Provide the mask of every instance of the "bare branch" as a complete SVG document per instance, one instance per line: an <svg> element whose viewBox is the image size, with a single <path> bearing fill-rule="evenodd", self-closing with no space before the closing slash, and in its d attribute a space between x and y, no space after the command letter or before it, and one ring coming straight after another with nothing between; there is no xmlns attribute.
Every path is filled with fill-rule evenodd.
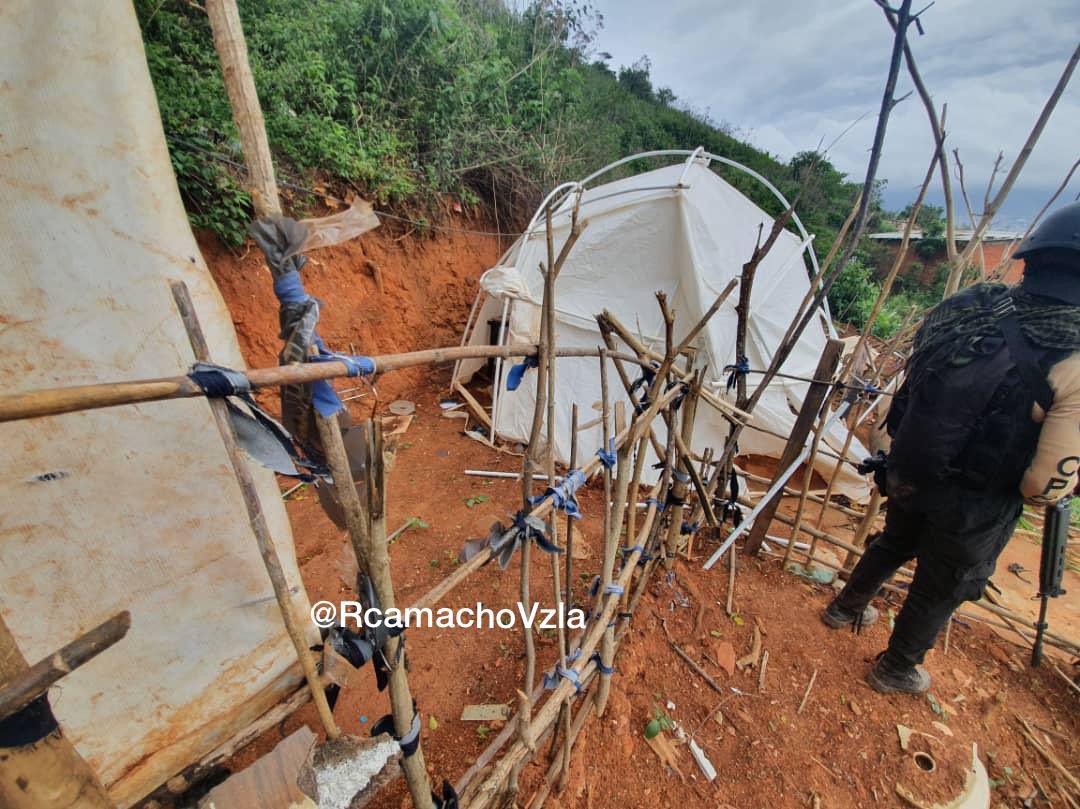
<svg viewBox="0 0 1080 809"><path fill-rule="evenodd" d="M1066 65L1058 82L1047 100L1024 145L997 193L985 209L971 241L951 268L944 294L946 298L957 291L962 273L983 233L989 225L997 211L1004 202L1016 181L1058 102L1065 90L1080 59L1080 44L1078 44Z"/></svg>

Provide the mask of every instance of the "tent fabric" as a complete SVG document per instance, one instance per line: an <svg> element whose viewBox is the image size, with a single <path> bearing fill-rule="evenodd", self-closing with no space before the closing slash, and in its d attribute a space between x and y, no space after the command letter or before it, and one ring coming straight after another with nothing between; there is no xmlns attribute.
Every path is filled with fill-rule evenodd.
<svg viewBox="0 0 1080 809"><path fill-rule="evenodd" d="M579 219L588 223L567 259L556 282L556 339L558 346L595 348L602 343L594 317L606 308L650 346L662 353L664 325L654 294L663 290L676 314L675 339L679 340L704 314L730 280L739 278L759 239L768 234L774 220L709 168L707 159L694 159L587 189L581 198ZM805 259L806 244L785 230L758 267L753 288L746 354L751 368L765 370L808 289L810 278ZM483 276L476 325L502 319L504 305L508 311L503 343L538 341L543 283L539 265L548 261L544 222L519 239L496 266ZM572 403L589 413L601 397L596 359L564 358L557 361L555 452L562 463L569 457ZM726 396L724 367L735 362L737 290L697 337L697 366L707 365L706 386L719 396ZM505 439L524 442L528 438L535 398L535 375L527 375L518 390L508 391L504 381L512 361L502 363L494 419L495 432ZM809 383L779 378L771 383L755 409L754 423L788 436ZM827 339L823 318L814 318L784 365L784 373L811 378ZM695 445L721 448L729 426L714 408L700 406L695 427ZM748 428L740 438L740 452L780 457L785 440ZM556 253L568 237L576 195L570 194L558 204L552 223ZM845 464L836 490L859 501L869 494L865 480ZM603 443L598 424L578 434L585 449ZM823 441L837 451L844 445L845 427L837 423ZM477 327L466 338L471 345L488 343L489 329ZM462 362L457 376L466 381L483 363ZM818 456L817 469L830 476L836 460ZM848 456L860 461L865 451L856 439ZM747 376L748 390L753 391L761 375Z"/></svg>
<svg viewBox="0 0 1080 809"><path fill-rule="evenodd" d="M50 698L65 733L101 778L117 805L129 806L241 730L298 687L301 677L231 467L206 399L187 399L127 406L0 424L0 485L6 496L0 523L0 613L26 659L35 662L122 609L131 610L132 627L124 640L63 679ZM7 257L0 281L0 385L8 391L186 374L195 359L171 296L170 280L186 281L215 363L244 368L231 318L193 239L176 185L132 3L7 0L0 24L0 83L5 113L0 121L0 225ZM309 605L298 572L289 524L272 472L251 465L261 503L300 616Z"/></svg>

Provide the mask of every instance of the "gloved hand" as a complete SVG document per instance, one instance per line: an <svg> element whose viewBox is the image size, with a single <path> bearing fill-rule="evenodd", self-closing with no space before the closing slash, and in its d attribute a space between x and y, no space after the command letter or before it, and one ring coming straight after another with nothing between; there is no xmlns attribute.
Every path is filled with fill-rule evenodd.
<svg viewBox="0 0 1080 809"><path fill-rule="evenodd" d="M882 495L886 496L886 482L887 456L883 451L879 450L873 456L866 458L858 465L857 470L860 474L873 474L874 481Z"/></svg>

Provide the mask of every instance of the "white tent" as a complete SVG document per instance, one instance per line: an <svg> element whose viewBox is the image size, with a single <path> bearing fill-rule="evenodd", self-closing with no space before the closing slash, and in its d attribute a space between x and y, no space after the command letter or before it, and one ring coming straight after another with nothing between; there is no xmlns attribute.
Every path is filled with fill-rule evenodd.
<svg viewBox="0 0 1080 809"><path fill-rule="evenodd" d="M639 155L613 164L579 183L568 183L551 193L556 252L569 235L571 212L580 193L580 218L588 223L562 269L556 284L556 343L561 347L595 347L602 344L595 316L606 308L650 346L662 353L663 323L654 293L664 291L676 313L676 341L698 321L730 280L738 278L756 243L770 231L773 219L709 168L716 161L746 171L766 185L785 208L788 202L763 178L742 166L699 150L657 153L685 156L685 161L602 185L591 184L596 178ZM462 344L481 345L491 342L493 330L500 344L537 341L543 282L538 266L548 258L542 205L526 232L484 277ZM810 237L795 217L802 239L785 230L758 268L752 294L747 349L750 369L765 369L808 290L816 265ZM742 431L740 452L778 457L809 384L780 377L772 382L753 413L755 428ZM564 463L569 455L571 405L578 403L584 424L595 420L594 407L601 397L597 360L566 357L557 362L555 455ZM697 339L697 366L708 364L706 384L713 393L726 397L724 367L734 362L738 294L732 294ZM506 378L511 363L498 363L492 415L496 433L506 440L527 441L535 398L535 372L528 372L517 391L507 391ZM781 370L793 376L811 377L832 326L825 311L809 325ZM728 424L714 408L701 406L695 426L695 446L721 449ZM869 494L865 480L846 464L836 490L858 500ZM602 445L601 427L595 424L579 433L580 444L590 452ZM456 380L465 382L483 365L481 361L463 361L456 370ZM836 422L824 440L838 452L847 431ZM829 476L836 460L818 456L820 473ZM856 439L848 455L861 460L865 452ZM612 395L622 391L612 370ZM752 392L761 374L746 377Z"/></svg>

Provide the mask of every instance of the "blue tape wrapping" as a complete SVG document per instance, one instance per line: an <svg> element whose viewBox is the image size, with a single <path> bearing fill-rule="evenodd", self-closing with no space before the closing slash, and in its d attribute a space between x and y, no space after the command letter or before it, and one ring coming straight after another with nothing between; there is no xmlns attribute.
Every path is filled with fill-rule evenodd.
<svg viewBox="0 0 1080 809"><path fill-rule="evenodd" d="M513 391L517 390L521 383L526 372L530 368L538 368L538 362L537 357L525 357L523 362L512 366L507 374L506 381L507 391Z"/></svg>
<svg viewBox="0 0 1080 809"><path fill-rule="evenodd" d="M581 514L576 496L577 491L585 481L584 473L578 469L569 471L561 483L555 487L550 487L541 495L530 497L528 502L535 506L550 496L553 500L555 509L563 512L573 519L581 519Z"/></svg>
<svg viewBox="0 0 1080 809"><path fill-rule="evenodd" d="M617 460L617 456L615 446L615 439L609 438L608 450L602 448L597 450L596 454L602 464L606 469L610 470L615 467Z"/></svg>
<svg viewBox="0 0 1080 809"><path fill-rule="evenodd" d="M599 652L594 652L590 658L596 665L597 670L603 675L609 676L615 673L615 668L606 666L603 664L601 656Z"/></svg>
<svg viewBox="0 0 1080 809"><path fill-rule="evenodd" d="M553 690L558 684L559 677L569 680L574 686L577 692L581 692L581 685L579 673L572 668L556 664L555 672L545 672L543 680L543 685L546 690Z"/></svg>
<svg viewBox="0 0 1080 809"><path fill-rule="evenodd" d="M612 582L607 585L604 589L604 594L618 595L620 596L624 594L624 588L619 584ZM601 578L598 574L592 581L587 595L591 599L595 598L600 590Z"/></svg>
<svg viewBox="0 0 1080 809"><path fill-rule="evenodd" d="M726 390L729 392L735 388L739 376L744 376L749 373L750 369L748 358L744 355L740 355L735 363L724 367L723 371L729 373L726 383Z"/></svg>
<svg viewBox="0 0 1080 809"><path fill-rule="evenodd" d="M371 357L342 354L330 351L316 333L313 341L318 353L307 358L308 362L343 362L349 370L349 376L372 375L376 370L374 361ZM293 270L275 278L273 286L276 297L283 306L301 304L310 299L304 288L299 272ZM341 411L344 406L328 380L319 380L311 383L313 404L320 415L326 418L331 417Z"/></svg>
<svg viewBox="0 0 1080 809"><path fill-rule="evenodd" d="M693 522L683 520L680 530L680 533L684 535L695 534L700 530L700 522L697 521Z"/></svg>

